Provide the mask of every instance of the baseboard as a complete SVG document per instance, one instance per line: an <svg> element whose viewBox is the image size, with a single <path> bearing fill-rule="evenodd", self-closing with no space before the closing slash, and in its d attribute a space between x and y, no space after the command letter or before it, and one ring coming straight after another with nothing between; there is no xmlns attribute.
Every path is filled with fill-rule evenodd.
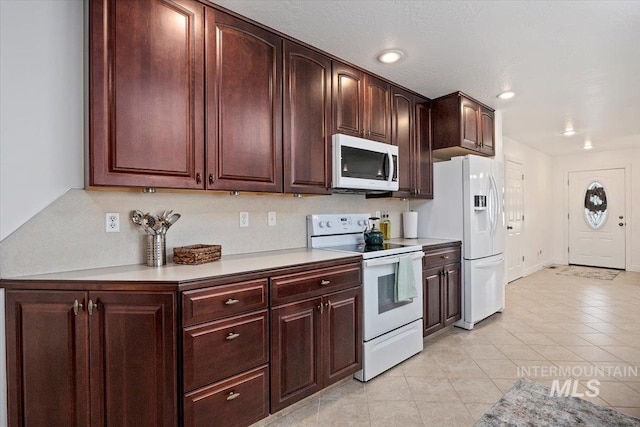
<svg viewBox="0 0 640 427"><path fill-rule="evenodd" d="M547 260L547 261L542 262L530 267L526 268L523 272L523 278L543 269L548 266L554 264L551 260Z"/></svg>
<svg viewBox="0 0 640 427"><path fill-rule="evenodd" d="M640 272L640 265L631 265L627 271L636 272Z"/></svg>

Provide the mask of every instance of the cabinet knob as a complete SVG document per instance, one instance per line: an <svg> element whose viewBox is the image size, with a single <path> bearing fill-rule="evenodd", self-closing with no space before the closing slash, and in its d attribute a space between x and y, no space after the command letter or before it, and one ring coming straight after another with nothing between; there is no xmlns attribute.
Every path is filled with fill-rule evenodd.
<svg viewBox="0 0 640 427"><path fill-rule="evenodd" d="M196 183L199 184L201 183L201 175L200 173L196 173Z"/></svg>
<svg viewBox="0 0 640 427"><path fill-rule="evenodd" d="M210 186L211 185L213 185L214 181L214 179L213 174L209 174L209 178L208 178Z"/></svg>
<svg viewBox="0 0 640 427"><path fill-rule="evenodd" d="M320 285L325 286L330 284L331 283L330 280L321 280Z"/></svg>
<svg viewBox="0 0 640 427"><path fill-rule="evenodd" d="M240 393L237 393L233 391L231 391L227 396L226 400L229 401L233 400L239 397L240 395Z"/></svg>
<svg viewBox="0 0 640 427"><path fill-rule="evenodd" d="M237 333L230 332L226 337L226 340L233 340L239 337L241 335Z"/></svg>
<svg viewBox="0 0 640 427"><path fill-rule="evenodd" d="M76 315L77 316L79 311L83 308L83 304L81 303L77 300L75 300L73 306L74 315Z"/></svg>
<svg viewBox="0 0 640 427"><path fill-rule="evenodd" d="M90 299L88 303L88 309L89 315L92 315L94 310L98 311L98 306L97 302L95 303Z"/></svg>
<svg viewBox="0 0 640 427"><path fill-rule="evenodd" d="M225 305L234 305L238 303L240 301L236 299L229 298L225 303Z"/></svg>

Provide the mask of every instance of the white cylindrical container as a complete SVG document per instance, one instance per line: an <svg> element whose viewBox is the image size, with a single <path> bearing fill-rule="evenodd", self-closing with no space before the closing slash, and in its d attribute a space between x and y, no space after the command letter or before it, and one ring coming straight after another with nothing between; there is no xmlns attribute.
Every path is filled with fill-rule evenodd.
<svg viewBox="0 0 640 427"><path fill-rule="evenodd" d="M418 212L405 212L402 214L403 218L403 229L404 233L403 238L417 238L418 218Z"/></svg>

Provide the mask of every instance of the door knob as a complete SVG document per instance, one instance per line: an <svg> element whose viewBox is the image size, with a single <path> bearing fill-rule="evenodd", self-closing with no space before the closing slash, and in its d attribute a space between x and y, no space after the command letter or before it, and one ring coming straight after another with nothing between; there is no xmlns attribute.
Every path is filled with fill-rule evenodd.
<svg viewBox="0 0 640 427"><path fill-rule="evenodd" d="M623 216L619 216L619 219L623 219L624 217Z"/></svg>
<svg viewBox="0 0 640 427"><path fill-rule="evenodd" d="M621 222L617 225L621 226L624 226L624 223Z"/></svg>
<svg viewBox="0 0 640 427"><path fill-rule="evenodd" d="M511 230L514 228L511 226L507 226L507 230Z"/></svg>

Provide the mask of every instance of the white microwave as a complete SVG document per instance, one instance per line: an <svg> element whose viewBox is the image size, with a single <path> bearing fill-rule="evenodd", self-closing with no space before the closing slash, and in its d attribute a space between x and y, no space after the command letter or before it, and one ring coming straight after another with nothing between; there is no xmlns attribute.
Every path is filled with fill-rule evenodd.
<svg viewBox="0 0 640 427"><path fill-rule="evenodd" d="M333 171L332 189L337 190L362 190L397 191L399 187L398 180L398 147L393 145L373 141L342 134L334 134L332 137L333 159L332 163Z"/></svg>

